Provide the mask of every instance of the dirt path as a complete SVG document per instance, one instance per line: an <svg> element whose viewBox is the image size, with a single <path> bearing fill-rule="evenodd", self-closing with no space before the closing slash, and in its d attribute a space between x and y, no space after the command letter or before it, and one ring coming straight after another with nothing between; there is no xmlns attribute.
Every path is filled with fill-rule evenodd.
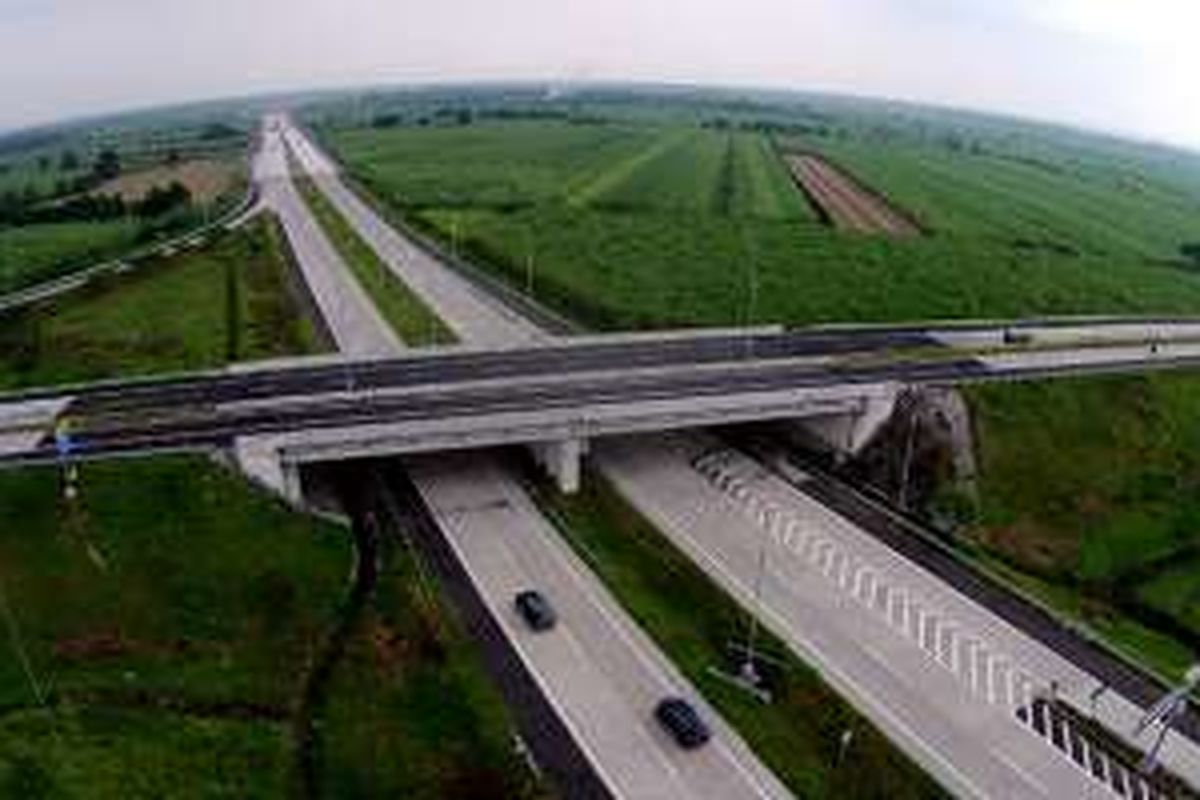
<svg viewBox="0 0 1200 800"><path fill-rule="evenodd" d="M366 476L355 471L338 488L347 512L351 517L355 560L348 591L336 620L314 658L304 679L292 720L292 731L298 797L314 800L321 795L320 765L321 735L317 722L326 704L330 682L375 590L378 578L378 521L369 503Z"/></svg>
<svg viewBox="0 0 1200 800"><path fill-rule="evenodd" d="M792 154L784 157L795 179L836 229L866 233L878 233L900 238L920 235L922 231L916 224L881 198L829 163L817 156L809 154Z"/></svg>

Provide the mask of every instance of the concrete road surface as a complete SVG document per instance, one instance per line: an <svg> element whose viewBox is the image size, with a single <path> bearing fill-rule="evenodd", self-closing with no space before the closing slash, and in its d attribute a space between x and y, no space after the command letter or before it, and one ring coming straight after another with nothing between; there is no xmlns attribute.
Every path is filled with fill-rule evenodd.
<svg viewBox="0 0 1200 800"><path fill-rule="evenodd" d="M408 286L450 327L465 341L486 343L496 346L527 344L545 339L547 335L533 324L436 260L399 233L343 184L332 161L324 154L297 128L284 119L286 140L300 163L330 200L396 275Z"/></svg>
<svg viewBox="0 0 1200 800"><path fill-rule="evenodd" d="M956 793L971 797L1073 798L1110 796L1108 787L1017 717L1042 693L1053 691L1084 709L1098 684L1086 674L805 495L745 457L696 435L604 441L595 448L600 464L621 490L676 544L746 606L760 608L762 620ZM1163 751L1163 762L1194 782L1200 779L1200 759L1190 743L1172 735ZM1109 695L1095 709L1097 717L1120 730L1131 730L1138 712L1123 699ZM766 552L765 569L759 573L759 552ZM762 588L757 601L751 589L758 580Z"/></svg>
<svg viewBox="0 0 1200 800"><path fill-rule="evenodd" d="M526 665L604 781L618 798L783 798L790 794L704 701L572 551L503 468L474 453L414 460L410 474L459 560ZM695 752L678 748L651 716L656 702L668 695L683 696L695 705L714 730L713 740ZM547 597L559 615L558 625L550 632L532 633L512 608L516 592L536 588Z"/></svg>
<svg viewBox="0 0 1200 800"><path fill-rule="evenodd" d="M394 353L402 346L396 334L379 313L367 294L354 278L300 196L291 179L283 133L277 117L268 117L263 126L261 147L254 160L253 177L260 187L261 203L278 215L306 284L340 351L354 356L379 356Z"/></svg>

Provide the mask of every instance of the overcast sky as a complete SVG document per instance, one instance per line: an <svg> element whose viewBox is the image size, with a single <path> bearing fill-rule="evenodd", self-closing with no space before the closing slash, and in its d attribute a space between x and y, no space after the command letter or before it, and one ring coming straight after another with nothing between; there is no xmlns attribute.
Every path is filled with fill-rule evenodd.
<svg viewBox="0 0 1200 800"><path fill-rule="evenodd" d="M623 79L764 86L849 92L1009 112L1200 146L1200 0L0 0L0 129L129 107L276 90L419 81L526 78L565 80Z"/></svg>

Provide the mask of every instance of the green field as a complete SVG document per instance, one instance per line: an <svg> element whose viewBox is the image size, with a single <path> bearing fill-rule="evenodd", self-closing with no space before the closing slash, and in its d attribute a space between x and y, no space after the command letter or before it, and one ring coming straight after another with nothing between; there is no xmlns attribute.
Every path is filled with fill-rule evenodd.
<svg viewBox="0 0 1200 800"><path fill-rule="evenodd" d="M33 385L218 366L234 361L285 355L310 349L316 344L312 329L290 297L282 234L272 221L263 221L222 237L208 248L144 263L134 272L105 279L101 284L65 296L59 301L0 320L0 385Z"/></svg>
<svg viewBox="0 0 1200 800"><path fill-rule="evenodd" d="M337 529L288 512L246 487L240 479L202 460L177 458L84 467L78 505L63 505L55 469L0 472L5 524L0 525L0 582L5 608L4 658L0 658L0 786L26 786L24 797L276 796L287 772L286 723L298 680L338 601L350 556L346 535Z"/></svg>
<svg viewBox="0 0 1200 800"><path fill-rule="evenodd" d="M819 142L929 224L934 236L900 241L835 233L817 224L764 134L661 124L569 125L561 122L480 123L467 127L332 131L327 136L361 182L388 204L520 286L532 255L540 299L600 329L722 324L746 322L752 285L757 283L756 321L807 322L1083 313L1186 313L1200 310L1200 277L1178 260L1179 245L1200 237L1200 207L1147 168L1129 192L1111 175L1089 166L1082 178L995 155L977 156L934 145L869 146L855 139Z"/></svg>
<svg viewBox="0 0 1200 800"><path fill-rule="evenodd" d="M136 239L137 227L134 223L121 221L46 224L0 229L0 294L55 277L112 256L132 247Z"/></svg>
<svg viewBox="0 0 1200 800"><path fill-rule="evenodd" d="M841 142L802 142L823 153L915 215L925 228L939 235L989 239L1030 249L1055 248L1134 259L1174 259L1183 243L1200 241L1200 209L1194 199L1181 197L1153 178L1121 170L1114 166L1079 165L1064 156L1059 161L1024 159L1011 155L981 154L928 147L884 145L863 141Z"/></svg>
<svg viewBox="0 0 1200 800"><path fill-rule="evenodd" d="M868 721L859 716L812 671L767 633L760 638L764 651L783 662L782 668L772 668L774 702L766 705L711 673L714 666L733 667L726 645L745 636L745 613L597 475L590 475L581 493L568 498L544 486L537 496L580 557L586 560L634 618L794 794L803 798L923 798L944 796L935 783L904 758ZM854 738L839 763L838 754L840 737L850 729Z"/></svg>

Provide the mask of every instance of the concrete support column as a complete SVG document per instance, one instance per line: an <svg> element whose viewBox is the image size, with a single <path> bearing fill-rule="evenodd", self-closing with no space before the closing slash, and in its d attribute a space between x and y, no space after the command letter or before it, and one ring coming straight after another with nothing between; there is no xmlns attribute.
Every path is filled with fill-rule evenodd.
<svg viewBox="0 0 1200 800"><path fill-rule="evenodd" d="M558 441L532 443L531 448L536 461L556 482L560 491L566 494L573 494L578 491L581 481L581 458L587 452L588 444L586 439L578 438L569 438Z"/></svg>
<svg viewBox="0 0 1200 800"><path fill-rule="evenodd" d="M304 500L299 465L284 458L281 452L279 456L280 461L279 466L281 474L282 493L285 499L297 506L303 505Z"/></svg>

